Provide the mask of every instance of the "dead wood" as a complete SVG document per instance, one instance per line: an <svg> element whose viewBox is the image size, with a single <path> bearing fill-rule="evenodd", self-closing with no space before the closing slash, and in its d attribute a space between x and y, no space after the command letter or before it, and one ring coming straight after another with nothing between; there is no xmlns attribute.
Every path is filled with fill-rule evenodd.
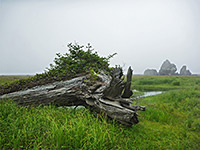
<svg viewBox="0 0 200 150"><path fill-rule="evenodd" d="M52 104L60 106L84 106L97 112L105 114L109 117L127 126L131 126L138 123L137 111L140 110L144 111L146 107L142 106L135 106L131 104L133 103L130 98L132 94L131 88L132 70L130 66L127 75L127 80L124 84L122 76L123 74L121 69L117 69L113 71L113 75L111 76L106 74L102 71L101 73L97 74L97 79L92 79L90 74L88 74L68 80L64 81L58 81L53 83L40 86L36 86L36 87L3 95L0 96L0 99L5 98L12 98L16 102L21 105L26 106L30 106L47 105Z"/></svg>

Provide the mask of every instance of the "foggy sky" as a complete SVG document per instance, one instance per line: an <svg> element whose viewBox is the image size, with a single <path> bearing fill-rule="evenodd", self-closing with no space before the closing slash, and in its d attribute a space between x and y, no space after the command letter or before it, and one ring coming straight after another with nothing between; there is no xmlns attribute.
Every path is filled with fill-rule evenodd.
<svg viewBox="0 0 200 150"><path fill-rule="evenodd" d="M33 74L43 72L53 61L57 52L66 53L67 51L66 45L71 42L77 42L82 45L90 43L101 56L107 56L116 52L117 54L110 62L112 66L117 65L123 66L124 70L131 65L135 74L143 73L145 69L150 68L159 70L162 62L167 59L176 64L178 71L185 64L192 73L200 74L200 0L103 0L99 1L89 0L0 0L0 74Z"/></svg>

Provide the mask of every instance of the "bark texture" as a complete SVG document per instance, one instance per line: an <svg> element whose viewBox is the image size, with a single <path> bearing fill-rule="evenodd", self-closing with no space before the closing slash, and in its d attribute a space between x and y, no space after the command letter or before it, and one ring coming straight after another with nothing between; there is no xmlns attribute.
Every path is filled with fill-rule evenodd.
<svg viewBox="0 0 200 150"><path fill-rule="evenodd" d="M132 91L130 89L131 86L132 72L131 68L129 68L127 76L127 82L124 83L122 76L123 74L121 69L117 69L113 71L112 77L107 75L103 72L97 74L95 78L90 74L74 78L70 80L57 82L50 84L39 86L29 89L21 91L11 93L0 96L0 99L5 98L11 98L19 104L21 105L28 106L33 105L33 106L54 104L61 106L84 106L97 112L105 114L110 118L115 120L127 126L131 126L139 122L137 116L137 111L140 110L144 111L146 107L142 106L136 106L132 105L132 100L130 100L130 96L132 95Z"/></svg>

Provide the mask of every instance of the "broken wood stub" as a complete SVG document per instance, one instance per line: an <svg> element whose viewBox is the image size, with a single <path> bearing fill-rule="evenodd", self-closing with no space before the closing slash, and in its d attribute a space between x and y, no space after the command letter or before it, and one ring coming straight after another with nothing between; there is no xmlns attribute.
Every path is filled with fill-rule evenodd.
<svg viewBox="0 0 200 150"><path fill-rule="evenodd" d="M127 81L126 81L124 93L123 92L122 98L130 98L131 97L133 93L131 89L132 74L133 70L132 71L131 67L129 67L127 75Z"/></svg>
<svg viewBox="0 0 200 150"><path fill-rule="evenodd" d="M139 110L145 111L145 106L134 106L132 100L130 99L131 93L131 85L132 71L130 67L127 76L127 82L124 83L122 76L123 74L121 69L115 70L112 76L106 74L102 71L101 73L97 74L97 79L94 81L90 81L90 73L79 77L76 77L70 80L55 82L50 84L39 86L32 88L3 95L0 95L0 99L5 98L11 98L20 105L29 106L47 105L52 104L62 106L84 106L98 112L102 113L106 115L110 118L115 120L127 126L131 126L138 123L137 113L135 113ZM124 96L121 96L124 89Z"/></svg>

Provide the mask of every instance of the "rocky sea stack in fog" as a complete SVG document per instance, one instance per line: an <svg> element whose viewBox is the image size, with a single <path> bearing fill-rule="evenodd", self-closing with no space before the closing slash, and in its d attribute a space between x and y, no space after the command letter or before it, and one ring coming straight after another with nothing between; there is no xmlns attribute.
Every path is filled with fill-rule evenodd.
<svg viewBox="0 0 200 150"><path fill-rule="evenodd" d="M146 71L145 69L144 75L158 75L158 73L156 69L147 69Z"/></svg>
<svg viewBox="0 0 200 150"><path fill-rule="evenodd" d="M169 60L165 60L162 65L159 71L159 75L176 75L177 68L175 64L170 63L170 61Z"/></svg>
<svg viewBox="0 0 200 150"><path fill-rule="evenodd" d="M180 75L191 75L191 73L188 69L187 71L185 64L181 69L180 71Z"/></svg>
<svg viewBox="0 0 200 150"><path fill-rule="evenodd" d="M177 71L177 69L176 65L172 63L168 60L165 60L161 66L159 71L158 73L156 69L147 69L144 71L144 75L191 75L193 74L190 72L191 71L186 69L187 67L185 65L181 68L180 73L181 74L179 74L175 71Z"/></svg>

